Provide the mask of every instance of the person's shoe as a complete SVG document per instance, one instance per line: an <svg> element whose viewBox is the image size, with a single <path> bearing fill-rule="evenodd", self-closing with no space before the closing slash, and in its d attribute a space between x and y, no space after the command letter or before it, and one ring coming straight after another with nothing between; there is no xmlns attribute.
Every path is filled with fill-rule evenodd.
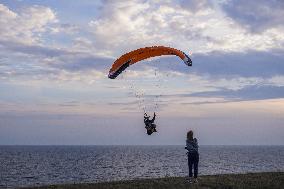
<svg viewBox="0 0 284 189"><path fill-rule="evenodd" d="M191 184L192 182L192 178L190 177L189 176L186 180L187 182Z"/></svg>
<svg viewBox="0 0 284 189"><path fill-rule="evenodd" d="M194 178L193 182L196 183L198 183L198 179L196 178Z"/></svg>

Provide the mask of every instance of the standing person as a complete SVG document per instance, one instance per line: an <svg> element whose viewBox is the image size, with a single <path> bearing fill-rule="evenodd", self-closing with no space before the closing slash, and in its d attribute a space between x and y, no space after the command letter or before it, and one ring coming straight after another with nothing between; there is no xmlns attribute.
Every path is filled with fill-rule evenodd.
<svg viewBox="0 0 284 189"><path fill-rule="evenodd" d="M192 167L194 170L194 180L193 180L196 184L198 181L197 182L198 170L199 155L198 150L198 143L196 138L193 138L193 131L191 130L187 132L187 136L186 145L185 149L187 149L188 160L189 174L189 182L192 183L192 175L193 177L192 171Z"/></svg>

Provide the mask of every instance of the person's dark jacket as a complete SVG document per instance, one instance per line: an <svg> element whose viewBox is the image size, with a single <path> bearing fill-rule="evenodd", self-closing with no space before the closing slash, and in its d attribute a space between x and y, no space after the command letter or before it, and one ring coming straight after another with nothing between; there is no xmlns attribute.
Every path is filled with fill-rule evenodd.
<svg viewBox="0 0 284 189"><path fill-rule="evenodd" d="M153 118L152 119L148 119L151 117L149 116L144 116L144 122L146 126L149 126L154 123L156 115L154 114Z"/></svg>
<svg viewBox="0 0 284 189"><path fill-rule="evenodd" d="M187 138L186 143L186 148L188 151L188 153L198 153L198 148L199 148L197 139L195 138L192 140L188 140Z"/></svg>

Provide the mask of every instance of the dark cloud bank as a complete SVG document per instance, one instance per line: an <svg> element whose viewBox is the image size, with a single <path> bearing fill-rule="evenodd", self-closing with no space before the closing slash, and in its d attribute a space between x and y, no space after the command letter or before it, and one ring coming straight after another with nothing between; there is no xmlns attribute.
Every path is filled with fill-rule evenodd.
<svg viewBox="0 0 284 189"><path fill-rule="evenodd" d="M243 88L238 90L222 89L216 91L204 92L194 93L187 96L202 97L220 97L230 101L241 101L258 100L275 99L280 98L284 98L284 86L273 86L269 85L259 86L254 85L252 86L247 86Z"/></svg>
<svg viewBox="0 0 284 189"><path fill-rule="evenodd" d="M225 3L222 7L224 12L230 17L241 25L248 29L251 32L262 32L270 28L281 26L284 27L284 0L248 0L232 0Z"/></svg>

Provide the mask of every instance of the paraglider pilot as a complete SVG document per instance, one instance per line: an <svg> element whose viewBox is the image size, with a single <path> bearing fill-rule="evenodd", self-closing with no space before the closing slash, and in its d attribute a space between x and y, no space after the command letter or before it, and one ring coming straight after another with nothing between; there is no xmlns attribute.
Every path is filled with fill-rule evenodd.
<svg viewBox="0 0 284 189"><path fill-rule="evenodd" d="M147 131L147 134L150 135L154 132L157 132L156 128L156 124L154 124L155 119L156 115L154 111L154 115L152 119L150 119L150 115L149 117L146 112L144 115L144 119L145 127Z"/></svg>

